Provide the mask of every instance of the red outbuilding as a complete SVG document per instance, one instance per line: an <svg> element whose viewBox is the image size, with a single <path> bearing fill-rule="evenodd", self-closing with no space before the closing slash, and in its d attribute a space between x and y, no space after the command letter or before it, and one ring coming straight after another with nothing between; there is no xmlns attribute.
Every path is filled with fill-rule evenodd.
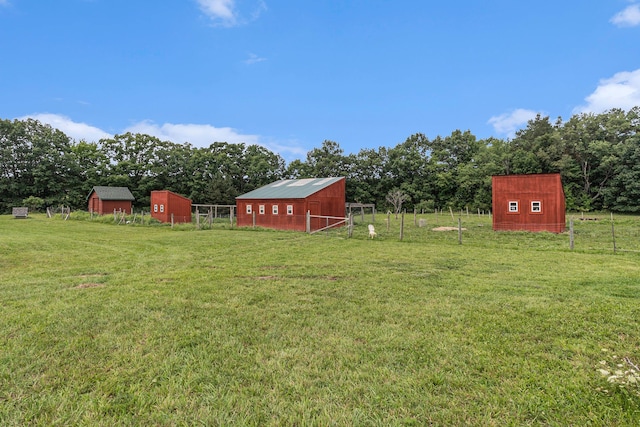
<svg viewBox="0 0 640 427"><path fill-rule="evenodd" d="M509 230L546 231L557 233L563 232L566 228L565 209L565 199L560 174L530 174L522 175L492 176L492 196L493 230Z"/></svg>
<svg viewBox="0 0 640 427"><path fill-rule="evenodd" d="M193 220L191 212L192 206L192 200L176 193L166 190L151 191L151 216L162 222L189 223Z"/></svg>
<svg viewBox="0 0 640 427"><path fill-rule="evenodd" d="M124 187L94 186L87 197L88 203L88 211L102 215L116 212L130 214L132 213L132 203L135 199L129 189Z"/></svg>
<svg viewBox="0 0 640 427"><path fill-rule="evenodd" d="M345 185L346 181L344 177L331 177L333 178L287 179L278 181L252 191L236 198L237 218L237 226L250 226L254 225L267 228L303 231L307 231L307 211L310 215L310 231L337 224L345 218Z"/></svg>

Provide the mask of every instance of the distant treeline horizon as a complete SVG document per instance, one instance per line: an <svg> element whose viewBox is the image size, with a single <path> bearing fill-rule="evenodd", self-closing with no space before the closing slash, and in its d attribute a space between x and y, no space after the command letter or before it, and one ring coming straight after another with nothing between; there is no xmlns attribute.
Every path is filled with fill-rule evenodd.
<svg viewBox="0 0 640 427"><path fill-rule="evenodd" d="M436 209L491 210L491 175L560 173L569 210L606 210L623 213L640 213L640 106L628 110L614 109L599 114L587 113L576 114L566 121L538 115L511 138L477 138L469 131L454 130L450 135L431 139L421 133L412 134L403 142L391 147L365 148L354 154L345 154L338 142L327 140L307 153L306 160L295 160L287 164L281 156L262 146L237 143L215 142L204 148L164 141L150 135L126 133L94 142L75 141L59 130L35 120L0 120L0 212L9 213L12 207L30 204L36 207L63 205L86 210L86 198L93 186L127 186L136 198L134 205L139 208L148 208L151 190L170 190L190 198L199 204L235 204L235 197L279 179L340 176L347 177L347 202L373 203L380 209L389 209L388 194L404 194L404 208L430 211Z"/></svg>

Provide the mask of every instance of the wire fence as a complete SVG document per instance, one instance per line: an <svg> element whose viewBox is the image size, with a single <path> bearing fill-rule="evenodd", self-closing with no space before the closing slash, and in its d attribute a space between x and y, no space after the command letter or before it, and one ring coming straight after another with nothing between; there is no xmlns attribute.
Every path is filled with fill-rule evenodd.
<svg viewBox="0 0 640 427"><path fill-rule="evenodd" d="M368 239L376 241L400 241L410 243L427 242L446 245L463 245L485 247L551 249L589 252L640 253L640 216L625 215L568 213L567 217L565 231L560 233L521 231L497 231L493 229L492 216L487 213L472 214L463 212L411 213L397 214L373 212L363 215L359 213L350 215L352 227L347 219L343 225L327 228L313 235L349 239ZM118 225L158 225L173 226L169 224L163 224L151 217L150 213L142 211L127 215L121 213L113 215L98 216L87 212L78 211L70 212L62 209L49 217L67 219L71 218L114 223ZM233 210L221 210L212 214L203 215L199 218L194 215L191 223L175 224L176 228L205 230L220 229L239 229ZM374 233L370 232L369 225L373 226ZM312 227L316 230L322 227Z"/></svg>
<svg viewBox="0 0 640 427"><path fill-rule="evenodd" d="M523 231L494 231L491 214L458 214L448 215L440 213L419 214L405 213L403 214L376 214L375 219L371 216L363 218L358 215L353 216L354 224L352 238L370 239L368 224L375 226L376 240L392 240L408 242L435 242L446 244L510 247L525 247L545 249L563 249L579 251L620 252L640 252L640 216L612 215L608 213L587 215L579 213L567 215L565 231L560 233Z"/></svg>

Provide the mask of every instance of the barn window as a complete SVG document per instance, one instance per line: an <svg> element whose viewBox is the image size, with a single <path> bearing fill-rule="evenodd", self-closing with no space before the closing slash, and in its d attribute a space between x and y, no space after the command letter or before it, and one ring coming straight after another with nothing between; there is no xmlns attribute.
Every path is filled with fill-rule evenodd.
<svg viewBox="0 0 640 427"><path fill-rule="evenodd" d="M259 213L260 215L264 215L265 213L265 205L259 205Z"/></svg>
<svg viewBox="0 0 640 427"><path fill-rule="evenodd" d="M293 205L287 205L287 215L293 215Z"/></svg>
<svg viewBox="0 0 640 427"><path fill-rule="evenodd" d="M154 204L154 212L157 213L158 211L158 204Z"/></svg>
<svg viewBox="0 0 640 427"><path fill-rule="evenodd" d="M164 211L164 204L160 204L160 212L163 213Z"/></svg>
<svg viewBox="0 0 640 427"><path fill-rule="evenodd" d="M518 213L519 211L519 205L518 201L509 201L508 204L508 212L511 213Z"/></svg>
<svg viewBox="0 0 640 427"><path fill-rule="evenodd" d="M531 212L534 213L541 213L541 201L532 201L531 204Z"/></svg>
<svg viewBox="0 0 640 427"><path fill-rule="evenodd" d="M252 206L251 204L247 204L246 207L246 213L248 214L252 214Z"/></svg>
<svg viewBox="0 0 640 427"><path fill-rule="evenodd" d="M272 213L273 215L277 215L278 213L278 205L272 205Z"/></svg>

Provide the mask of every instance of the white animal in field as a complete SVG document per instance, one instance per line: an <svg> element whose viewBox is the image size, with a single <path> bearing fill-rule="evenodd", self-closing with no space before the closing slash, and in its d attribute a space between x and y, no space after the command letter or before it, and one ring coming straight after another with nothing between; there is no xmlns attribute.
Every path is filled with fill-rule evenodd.
<svg viewBox="0 0 640 427"><path fill-rule="evenodd" d="M370 224L368 226L369 236L372 240L377 234L377 232L376 234L374 225Z"/></svg>

